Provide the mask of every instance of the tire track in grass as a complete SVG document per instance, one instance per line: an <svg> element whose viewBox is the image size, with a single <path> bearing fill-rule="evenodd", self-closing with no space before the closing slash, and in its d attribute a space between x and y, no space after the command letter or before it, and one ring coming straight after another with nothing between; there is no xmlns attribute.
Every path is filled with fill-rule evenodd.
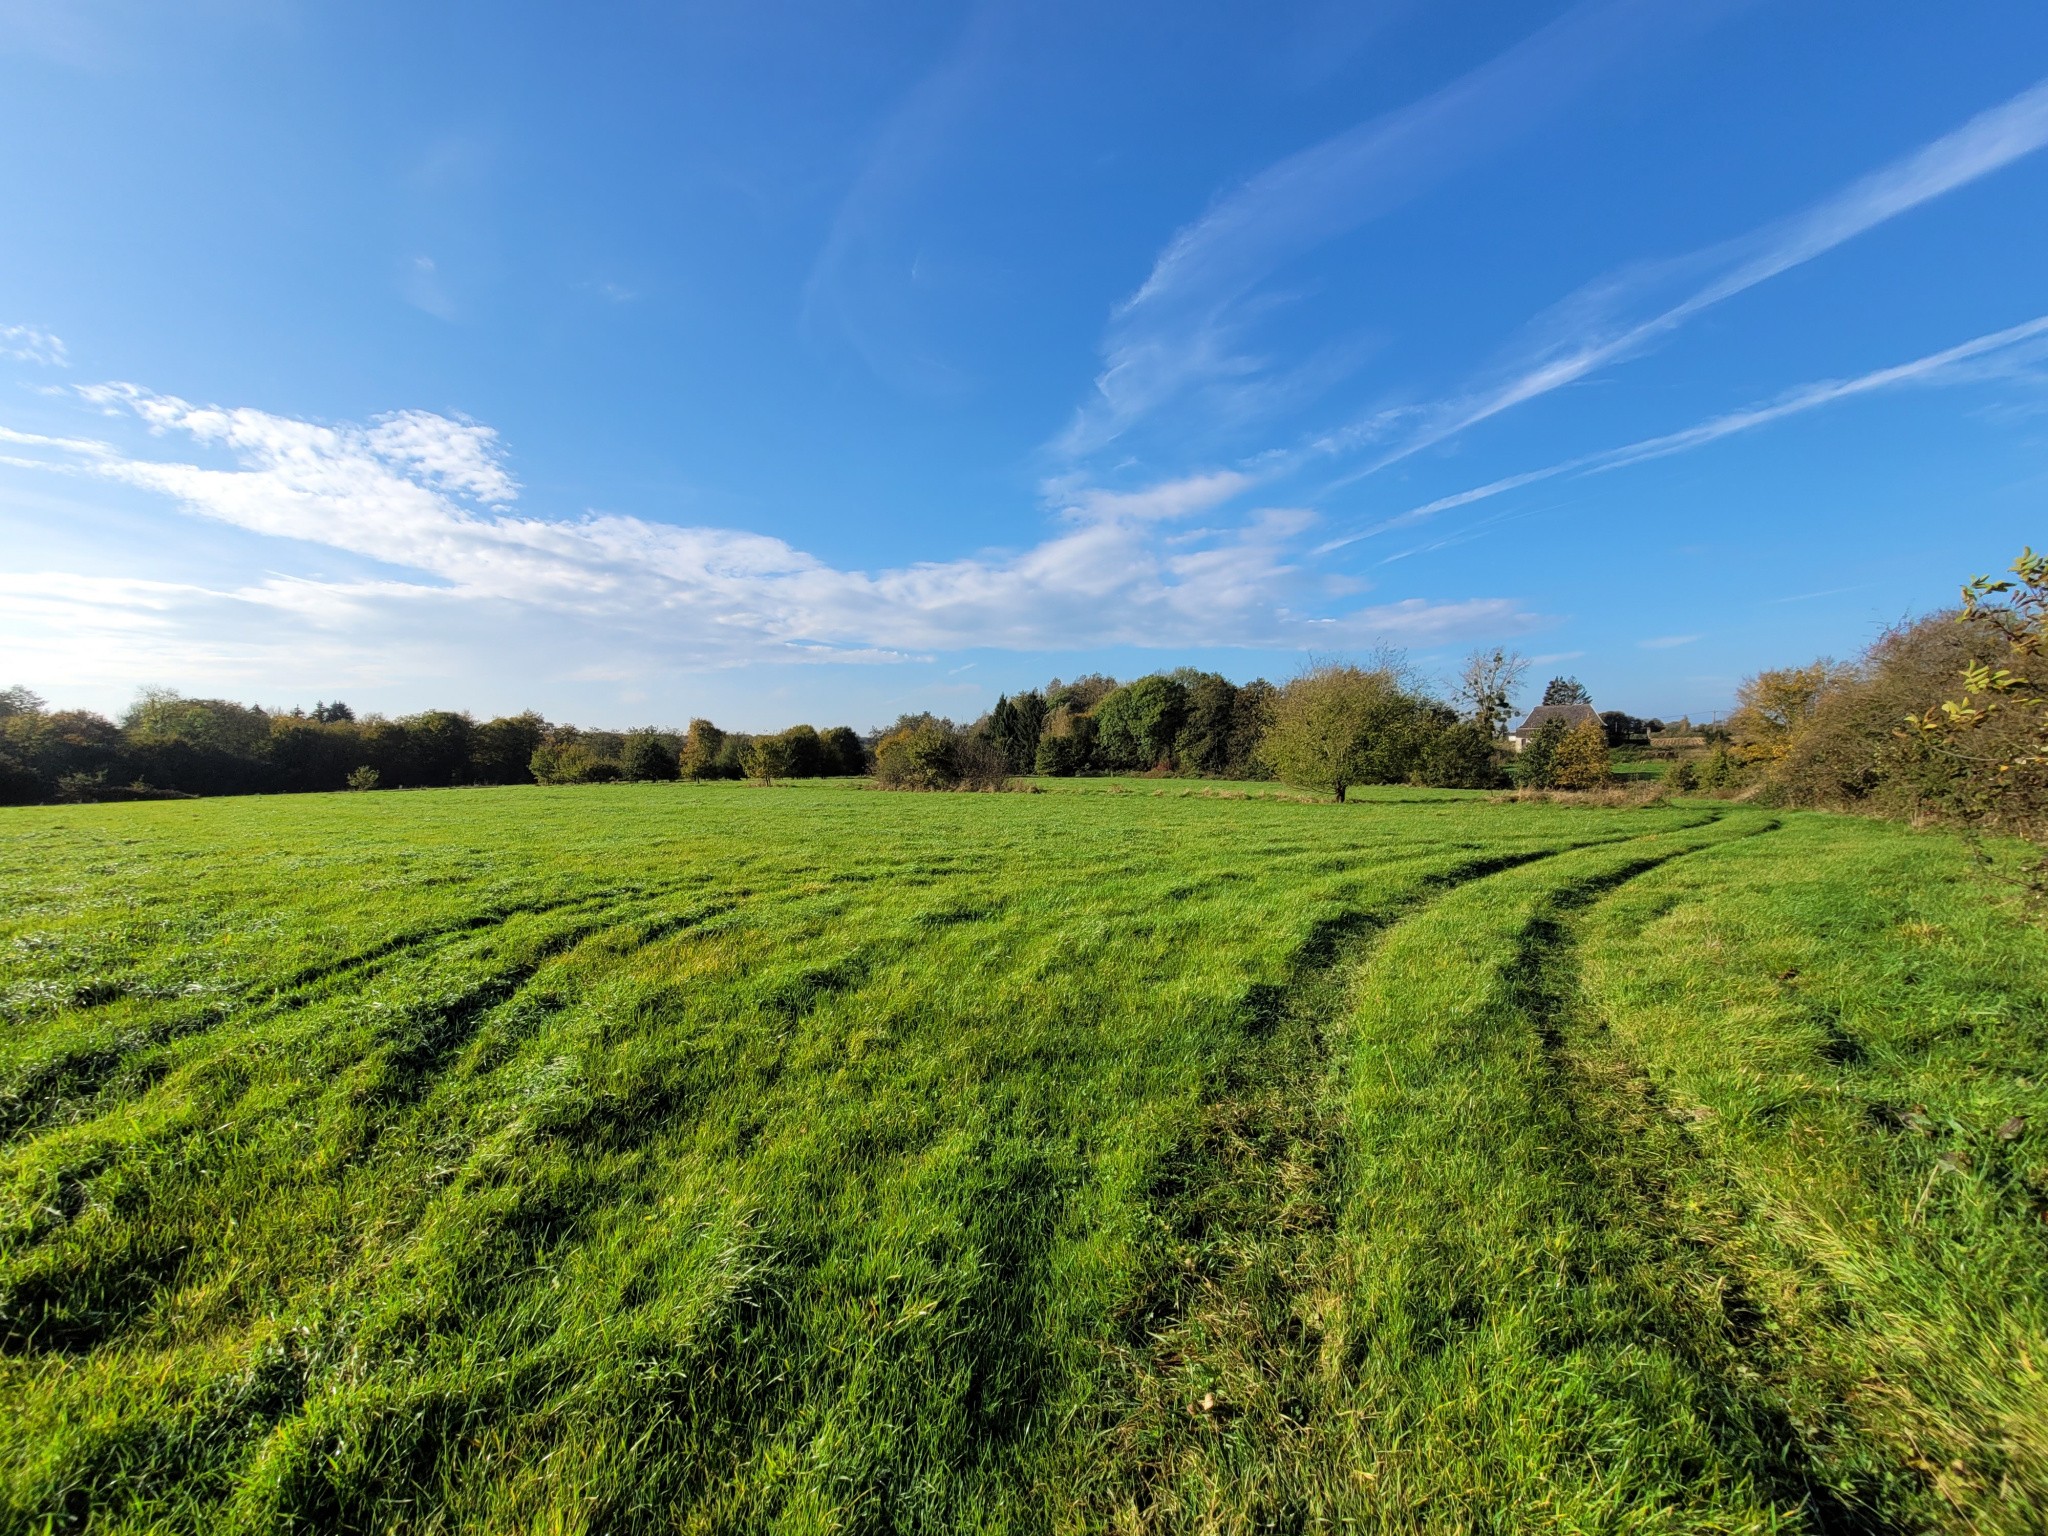
<svg viewBox="0 0 2048 1536"><path fill-rule="evenodd" d="M1545 1055L1516 994L1525 931L1559 891L1587 888L1586 901L1670 859L1773 828L1747 816L1508 863L1415 895L1348 950L1350 989L1311 968L1273 1039L1317 1037L1259 1094L1219 1109L1270 1129L1265 1143L1251 1135L1216 1180L1226 1212L1211 1244L1225 1259L1204 1269L1199 1245L1180 1289L1193 1297L1128 1351L1136 1404L1113 1428L1110 1474L1078 1477L1077 1509L1132 1529L1523 1529L1768 1531L1804 1525L1869 1528L1812 1517L1818 1501L1761 1441L1770 1426L1742 1384L1702 1370L1661 1294L1603 1248L1605 1230L1583 1197L1589 1169L1574 1158Z"/></svg>
<svg viewBox="0 0 2048 1536"><path fill-rule="evenodd" d="M1576 1015L1573 917L1637 877L1674 860L1778 828L1768 820L1615 861L1612 851L1511 903L1486 927L1506 956L1465 1040L1441 1042L1453 1070L1439 1086L1465 1128L1410 1126L1409 1150L1434 1145L1429 1165L1395 1158L1398 1172L1419 1184L1403 1199L1378 1169L1380 1230L1367 1226L1357 1259L1393 1271L1358 1275L1372 1333L1362 1362L1368 1449L1399 1505L1454 1510L1483 1529L1547 1517L1590 1529L1883 1531L1890 1527L1852 1488L1838 1488L1776 1399L1757 1353L1765 1321L1713 1255L1687 1243L1664 1198L1671 1147L1637 1140L1569 1057L1565 1041ZM1454 1220L1427 1227L1430 1194ZM1398 1209L1405 1232L1383 1219Z"/></svg>
<svg viewBox="0 0 2048 1536"><path fill-rule="evenodd" d="M1296 950L1284 983L1253 983L1242 1000L1245 1044L1183 1144L1163 1161L1149 1194L1172 1237L1160 1279L1114 1341L1100 1437L1084 1437L1090 1465L1062 1470L1060 1498L1099 1517L1110 1506L1126 1524L1173 1526L1183 1509L1173 1482L1222 1436L1282 1439L1312 1411L1330 1297L1319 1281L1337 1228L1344 1124L1331 1085L1333 1048L1350 993L1371 950L1389 932L1463 886L1628 835L1471 858L1424 875L1406 889L1372 906L1344 906L1316 920Z"/></svg>
<svg viewBox="0 0 2048 1536"><path fill-rule="evenodd" d="M1905 1529L1887 1510L1884 1490L1867 1472L1849 1469L1828 1438L1839 1426L1797 1423L1771 1385L1799 1367L1774 1338L1777 1328L1766 1306L1749 1294L1741 1265L1723 1260L1682 1209L1679 1185L1700 1169L1704 1155L1660 1103L1657 1090L1640 1067L1600 1050L1594 1040L1607 1026L1587 1009L1577 957L1581 917L1630 881L1671 861L1658 857L1561 889L1539 905L1522 932L1509 976L1511 998L1532 1027L1557 1104L1571 1134L1557 1154L1575 1168L1609 1231L1630 1229L1643 1268L1677 1300L1681 1323L1660 1336L1701 1375L1718 1380L1727 1400L1743 1404L1757 1441L1769 1454L1765 1468L1777 1494L1813 1529L1830 1532L1886 1532ZM1774 820L1753 836L1778 829Z"/></svg>

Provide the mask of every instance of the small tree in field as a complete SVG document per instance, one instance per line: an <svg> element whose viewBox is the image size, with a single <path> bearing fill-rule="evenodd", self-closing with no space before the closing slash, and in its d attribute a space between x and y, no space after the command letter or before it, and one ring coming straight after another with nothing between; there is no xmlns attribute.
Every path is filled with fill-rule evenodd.
<svg viewBox="0 0 2048 1536"><path fill-rule="evenodd" d="M381 776L376 768L366 765L353 769L347 776L348 790L360 792L372 791L379 787Z"/></svg>
<svg viewBox="0 0 2048 1536"><path fill-rule="evenodd" d="M791 744L785 736L762 736L750 743L743 754L743 760L748 776L759 780L764 786L772 784L777 777L790 777L791 757Z"/></svg>
<svg viewBox="0 0 2048 1536"><path fill-rule="evenodd" d="M1605 786L1611 778L1611 766L1606 733L1599 721L1587 720L1570 729L1558 744L1551 765L1551 782L1557 789L1588 790Z"/></svg>
<svg viewBox="0 0 2048 1536"><path fill-rule="evenodd" d="M1400 731L1414 713L1413 705L1390 672L1327 663L1305 672L1280 689L1273 703L1272 720L1262 744L1263 755L1283 781L1301 787L1327 791L1341 804L1351 786L1374 781L1376 753L1385 745L1383 737Z"/></svg>

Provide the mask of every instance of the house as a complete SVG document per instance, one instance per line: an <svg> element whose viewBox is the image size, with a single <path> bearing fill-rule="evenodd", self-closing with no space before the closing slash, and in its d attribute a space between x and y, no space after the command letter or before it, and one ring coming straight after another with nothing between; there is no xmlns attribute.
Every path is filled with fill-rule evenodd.
<svg viewBox="0 0 2048 1536"><path fill-rule="evenodd" d="M1561 721L1568 730L1589 721L1597 725L1601 724L1599 715L1590 703L1572 703L1561 705L1543 705L1531 710L1527 717L1508 734L1508 742L1514 751L1521 752L1542 726L1552 720Z"/></svg>

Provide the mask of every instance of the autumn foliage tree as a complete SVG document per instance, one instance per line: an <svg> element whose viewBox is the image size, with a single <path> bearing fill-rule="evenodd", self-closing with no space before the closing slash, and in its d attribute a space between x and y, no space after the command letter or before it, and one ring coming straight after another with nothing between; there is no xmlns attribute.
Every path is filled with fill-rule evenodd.
<svg viewBox="0 0 2048 1536"><path fill-rule="evenodd" d="M1557 744L1551 763L1551 783L1556 788L1570 790L1589 790L1604 787L1611 780L1611 763L1606 731L1598 721L1589 719L1571 727Z"/></svg>
<svg viewBox="0 0 2048 1536"><path fill-rule="evenodd" d="M2027 549L2011 564L2011 578L1979 576L1963 589L1962 621L1991 655L1970 661L1962 672L1960 696L1910 721L1922 739L1936 744L1969 787L1967 802L1970 812L2039 838L2048 833L2048 557Z"/></svg>
<svg viewBox="0 0 2048 1536"><path fill-rule="evenodd" d="M1845 670L1832 660L1822 659L1807 666L1767 670L1745 679L1737 688L1737 707L1727 722L1737 760L1770 766L1786 756L1817 714L1828 691L1844 680Z"/></svg>

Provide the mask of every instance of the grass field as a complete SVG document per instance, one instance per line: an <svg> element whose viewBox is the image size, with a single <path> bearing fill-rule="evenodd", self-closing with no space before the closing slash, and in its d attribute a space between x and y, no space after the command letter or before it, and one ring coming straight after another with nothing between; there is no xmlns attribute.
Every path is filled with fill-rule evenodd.
<svg viewBox="0 0 2048 1536"><path fill-rule="evenodd" d="M2048 935L1957 839L1871 822L1695 803L1604 810L1425 791L1366 791L1342 807L1179 783L1089 781L1041 795L888 795L848 786L522 789L166 803L0 812L0 1529L124 1531L2036 1531L2048 1523Z"/></svg>

